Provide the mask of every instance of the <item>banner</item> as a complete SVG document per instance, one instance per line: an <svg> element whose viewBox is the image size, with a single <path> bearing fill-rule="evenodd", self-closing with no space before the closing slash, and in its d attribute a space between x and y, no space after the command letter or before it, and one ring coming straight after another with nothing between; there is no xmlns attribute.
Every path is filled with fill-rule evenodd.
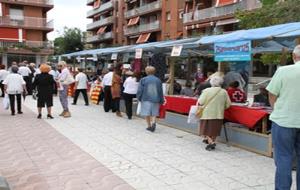
<svg viewBox="0 0 300 190"><path fill-rule="evenodd" d="M136 59L141 59L142 57L143 49L139 48L140 49L136 49L135 56Z"/></svg>
<svg viewBox="0 0 300 190"><path fill-rule="evenodd" d="M117 53L113 53L111 57L111 60L117 60L118 54Z"/></svg>
<svg viewBox="0 0 300 190"><path fill-rule="evenodd" d="M215 57L214 57L216 62L233 61L251 61L251 41L236 41L238 42L219 43L215 43L214 47Z"/></svg>

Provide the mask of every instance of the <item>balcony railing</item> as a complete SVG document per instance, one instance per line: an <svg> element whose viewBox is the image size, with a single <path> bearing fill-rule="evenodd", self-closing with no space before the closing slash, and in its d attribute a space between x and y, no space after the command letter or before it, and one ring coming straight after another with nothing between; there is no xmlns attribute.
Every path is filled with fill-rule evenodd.
<svg viewBox="0 0 300 190"><path fill-rule="evenodd" d="M109 2L102 4L97 8L95 9L93 9L87 12L87 17L92 17L94 15L104 11L108 9L113 8L113 1L109 1Z"/></svg>
<svg viewBox="0 0 300 190"><path fill-rule="evenodd" d="M88 5L94 2L96 0L87 0L87 5Z"/></svg>
<svg viewBox="0 0 300 190"><path fill-rule="evenodd" d="M12 1L8 0L4 0L5 2L14 3L19 3L17 2L22 3L28 3L32 4L45 5L51 5L55 4L53 2L53 0L16 0Z"/></svg>
<svg viewBox="0 0 300 190"><path fill-rule="evenodd" d="M139 15L150 12L154 10L161 9L162 7L162 0L157 0L157 1L147 4L137 8L135 8L126 12L125 11L125 16L126 18L131 17L138 15Z"/></svg>
<svg viewBox="0 0 300 190"><path fill-rule="evenodd" d="M186 23L190 22L203 20L212 18L217 17L219 17L227 15L231 15L235 13L236 11L241 10L251 10L256 9L261 7L262 5L259 1L253 0L244 0L237 3L230 5L219 7L213 7L205 9L194 11L196 12L191 12L184 14L183 22Z"/></svg>
<svg viewBox="0 0 300 190"><path fill-rule="evenodd" d="M5 48L34 48L51 49L53 48L53 43L46 41L28 41L18 42L14 42L0 41L0 47Z"/></svg>
<svg viewBox="0 0 300 190"><path fill-rule="evenodd" d="M160 29L160 22L158 21L153 22L148 24L142 24L137 26L126 28L125 29L125 35L128 35L140 33L149 31L156 30Z"/></svg>
<svg viewBox="0 0 300 190"><path fill-rule="evenodd" d="M23 27L38 28L42 28L53 29L53 20L49 21L48 22L46 18L32 17L20 17L12 15L8 15L10 16L4 16L0 17L0 26L12 26Z"/></svg>
<svg viewBox="0 0 300 190"><path fill-rule="evenodd" d="M87 38L87 43L90 43L94 42L101 41L109 39L112 39L113 37L113 33L111 32L105 32L107 33L92 36L88 37Z"/></svg>
<svg viewBox="0 0 300 190"><path fill-rule="evenodd" d="M112 17L109 17L102 19L99 20L87 25L87 30L89 30L105 25L112 23L113 23L113 18L115 17L110 16Z"/></svg>

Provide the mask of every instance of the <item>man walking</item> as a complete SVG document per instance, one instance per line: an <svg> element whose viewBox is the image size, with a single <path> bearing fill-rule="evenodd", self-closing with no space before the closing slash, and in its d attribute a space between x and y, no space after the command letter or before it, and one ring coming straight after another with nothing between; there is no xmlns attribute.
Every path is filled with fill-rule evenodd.
<svg viewBox="0 0 300 190"><path fill-rule="evenodd" d="M84 98L85 104L87 107L89 104L87 93L87 89L88 79L86 74L84 73L82 68L80 68L78 69L79 73L76 75L75 80L75 93L73 101L73 105L76 105L78 97L81 92Z"/></svg>
<svg viewBox="0 0 300 190"><path fill-rule="evenodd" d="M274 110L270 117L273 123L272 126L272 137L274 149L274 156L276 168L275 185L275 190L290 190L292 183L292 164L294 152L296 152L298 165L297 172L297 189L300 190L300 119L300 90L298 82L300 78L300 44L293 50L293 59L295 63L294 65L286 66L279 68L273 77L273 78L267 88L269 95L270 103L274 109Z"/></svg>
<svg viewBox="0 0 300 190"><path fill-rule="evenodd" d="M113 67L110 68L108 73L104 75L102 83L103 83L104 89L104 110L105 112L109 112L113 107L113 103L111 90L113 75Z"/></svg>

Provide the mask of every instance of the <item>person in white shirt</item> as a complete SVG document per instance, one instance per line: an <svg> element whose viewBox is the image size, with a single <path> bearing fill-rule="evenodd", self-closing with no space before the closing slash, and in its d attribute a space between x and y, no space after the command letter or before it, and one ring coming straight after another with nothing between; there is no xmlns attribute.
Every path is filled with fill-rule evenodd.
<svg viewBox="0 0 300 190"><path fill-rule="evenodd" d="M58 72L55 66L52 66L52 68L50 72L48 73L51 75L52 75L54 80L58 80L57 79L60 73ZM58 91L57 90L57 84L54 85L53 94L57 95Z"/></svg>
<svg viewBox="0 0 300 190"><path fill-rule="evenodd" d="M19 64L19 68L18 72L23 78L26 83L26 88L29 93L30 96L32 93L32 80L30 76L32 73L31 71L24 62Z"/></svg>
<svg viewBox="0 0 300 190"><path fill-rule="evenodd" d="M84 98L85 104L87 107L89 104L87 93L88 81L87 75L84 73L82 68L80 68L78 69L79 73L76 75L75 80L75 93L72 105L76 105L78 97L81 92Z"/></svg>
<svg viewBox="0 0 300 190"><path fill-rule="evenodd" d="M5 97L4 86L3 82L9 74L9 71L5 70L6 66L5 68L5 65L0 64L0 85L1 93L2 93L1 97L4 97L4 95Z"/></svg>
<svg viewBox="0 0 300 190"><path fill-rule="evenodd" d="M68 103L68 92L69 84L66 84L66 82L71 74L67 66L66 62L62 61L58 63L58 70L60 70L61 71L59 75L57 81L58 79L59 88L58 86L59 93L59 97L61 104L63 108L63 112L59 115L62 116L65 118L71 117L71 114L69 110Z"/></svg>
<svg viewBox="0 0 300 190"><path fill-rule="evenodd" d="M105 112L109 112L113 107L113 102L112 97L111 90L113 75L113 67L110 68L108 73L104 75L102 82L104 87L104 110Z"/></svg>
<svg viewBox="0 0 300 190"><path fill-rule="evenodd" d="M18 75L18 67L16 66L12 66L11 71L13 72L7 76L3 83L4 84L5 92L9 95L11 111L11 115L15 115L15 96L17 100L17 108L18 114L22 114L21 99L21 95L23 92L27 93L26 87L26 83L23 78L19 73Z"/></svg>
<svg viewBox="0 0 300 190"><path fill-rule="evenodd" d="M139 73L134 73L130 71L129 71L124 74L128 76L129 76L125 81L123 85L124 89L123 93L123 97L125 101L126 113L129 120L133 119L132 118L132 110L133 98L136 98L136 96L139 84L140 78L141 78Z"/></svg>

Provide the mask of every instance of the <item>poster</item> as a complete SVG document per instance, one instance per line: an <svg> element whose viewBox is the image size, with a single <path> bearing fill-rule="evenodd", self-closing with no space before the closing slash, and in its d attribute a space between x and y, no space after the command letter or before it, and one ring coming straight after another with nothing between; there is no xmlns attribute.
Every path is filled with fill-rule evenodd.
<svg viewBox="0 0 300 190"><path fill-rule="evenodd" d="M141 59L142 57L143 49L139 48L140 49L136 49L135 52L135 58L137 59Z"/></svg>
<svg viewBox="0 0 300 190"><path fill-rule="evenodd" d="M118 54L117 53L113 53L111 57L111 60L117 60Z"/></svg>
<svg viewBox="0 0 300 190"><path fill-rule="evenodd" d="M214 48L215 57L214 57L216 62L233 61L251 61L251 41L238 41L234 42L220 43L215 43Z"/></svg>
<svg viewBox="0 0 300 190"><path fill-rule="evenodd" d="M182 51L183 46L181 45L177 45L173 46L173 47L171 55L173 57L180 56Z"/></svg>

